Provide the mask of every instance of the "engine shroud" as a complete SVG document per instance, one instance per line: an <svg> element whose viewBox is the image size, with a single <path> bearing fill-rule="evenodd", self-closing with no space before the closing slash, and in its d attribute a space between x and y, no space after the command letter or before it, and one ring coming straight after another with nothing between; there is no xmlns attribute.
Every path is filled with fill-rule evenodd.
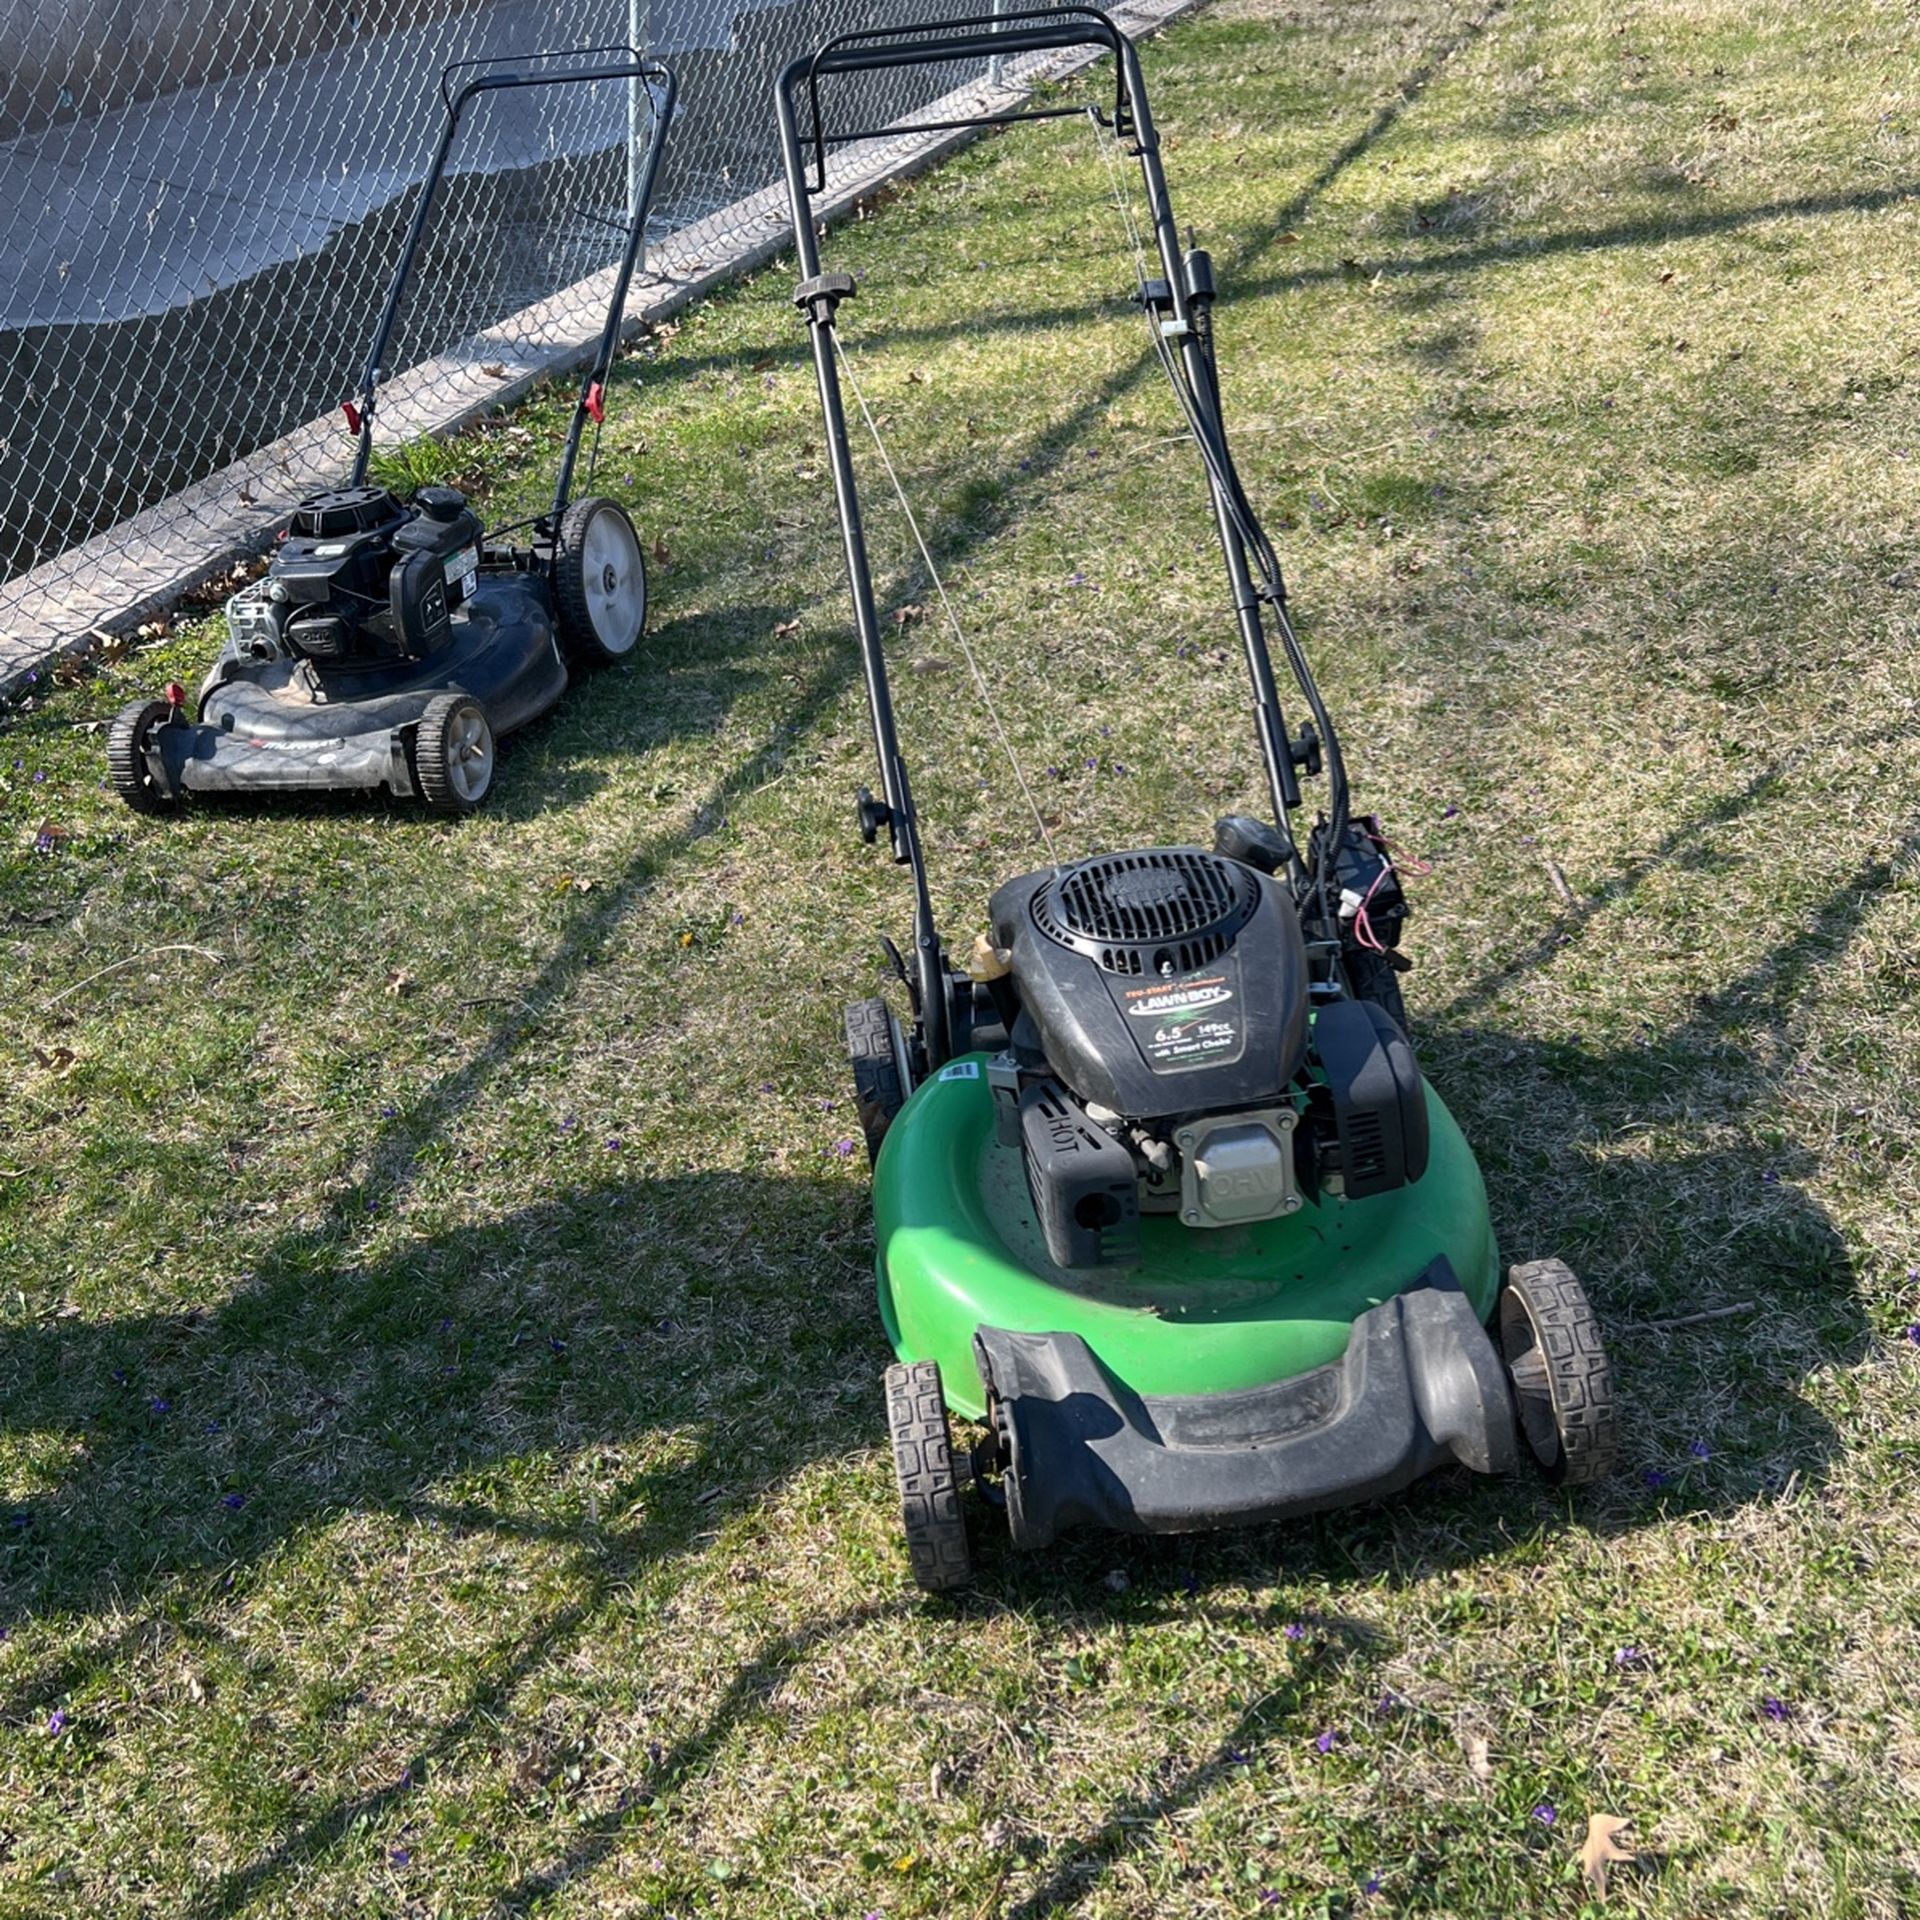
<svg viewBox="0 0 1920 1920"><path fill-rule="evenodd" d="M332 667L366 666L429 655L450 643L452 615L471 590L478 569L482 524L457 490L430 485L405 502L379 487L349 487L311 495L297 506L258 590L237 597L235 627L262 658L281 652Z"/></svg>
<svg viewBox="0 0 1920 1920"><path fill-rule="evenodd" d="M1304 941L1292 901L1268 875L1197 848L1171 846L1110 854L1007 881L991 898L995 944L1010 951L1012 976L1022 1007L1035 1023L1048 1066L1080 1100L1144 1123L1174 1115L1271 1105L1281 1097L1303 1064L1308 1040L1309 977Z"/></svg>

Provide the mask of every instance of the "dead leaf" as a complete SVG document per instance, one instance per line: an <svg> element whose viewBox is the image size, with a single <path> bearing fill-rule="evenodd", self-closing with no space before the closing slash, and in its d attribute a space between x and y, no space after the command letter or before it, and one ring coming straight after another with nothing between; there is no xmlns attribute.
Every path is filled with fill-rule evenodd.
<svg viewBox="0 0 1920 1920"><path fill-rule="evenodd" d="M788 637L799 632L802 624L798 619L777 623L773 631L773 637L778 638Z"/></svg>
<svg viewBox="0 0 1920 1920"><path fill-rule="evenodd" d="M895 610L893 618L896 627L902 628L923 618L925 610L923 606L917 603L908 603Z"/></svg>
<svg viewBox="0 0 1920 1920"><path fill-rule="evenodd" d="M243 484L239 490L237 498L240 504L251 505L256 504L256 497L251 489L250 484Z"/></svg>
<svg viewBox="0 0 1920 1920"><path fill-rule="evenodd" d="M31 1048L34 1059L39 1066L63 1079L71 1073L77 1063L77 1058L73 1050L64 1046L56 1047L49 1052L36 1047Z"/></svg>
<svg viewBox="0 0 1920 1920"><path fill-rule="evenodd" d="M503 379L507 377L508 369L503 362L482 363L481 370L484 375L496 379Z"/></svg>
<svg viewBox="0 0 1920 1920"><path fill-rule="evenodd" d="M1490 1784L1493 1778L1493 1769L1490 1756L1490 1742L1483 1733L1471 1732L1461 1736L1461 1745L1470 1771L1481 1784Z"/></svg>
<svg viewBox="0 0 1920 1920"><path fill-rule="evenodd" d="M1287 230L1277 235L1278 243L1287 245L1296 244L1300 241L1301 236L1297 231Z"/></svg>
<svg viewBox="0 0 1920 1920"><path fill-rule="evenodd" d="M1589 1815L1586 1836L1580 1850L1580 1859L1583 1872L1600 1897L1606 1898L1608 1869L1611 1864L1633 1862L1637 1857L1635 1853L1617 1845L1616 1837L1632 1823L1631 1819L1602 1814Z"/></svg>
<svg viewBox="0 0 1920 1920"><path fill-rule="evenodd" d="M914 671L924 674L935 674L951 671L951 662L943 657L929 655L918 658L912 663Z"/></svg>
<svg viewBox="0 0 1920 1920"><path fill-rule="evenodd" d="M670 563L669 551L663 536L656 536L653 546L651 557L654 565L663 569L667 568Z"/></svg>
<svg viewBox="0 0 1920 1920"><path fill-rule="evenodd" d="M388 974L384 990L388 997L399 997L410 991L414 984L413 976L404 968L391 969Z"/></svg>
<svg viewBox="0 0 1920 1920"><path fill-rule="evenodd" d="M921 385L925 384L924 376L917 371L910 370L906 377L906 385Z"/></svg>

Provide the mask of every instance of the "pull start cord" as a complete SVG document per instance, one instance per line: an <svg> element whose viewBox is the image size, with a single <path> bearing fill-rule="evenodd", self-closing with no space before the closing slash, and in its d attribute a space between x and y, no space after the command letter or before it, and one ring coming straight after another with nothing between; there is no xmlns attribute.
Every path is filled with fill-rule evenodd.
<svg viewBox="0 0 1920 1920"><path fill-rule="evenodd" d="M941 604L948 625L963 654L1002 749L1030 809L1051 864L1057 875L1060 863L1053 838L994 703L991 690L956 613L911 506L836 325L829 323L825 329L849 384Z"/></svg>

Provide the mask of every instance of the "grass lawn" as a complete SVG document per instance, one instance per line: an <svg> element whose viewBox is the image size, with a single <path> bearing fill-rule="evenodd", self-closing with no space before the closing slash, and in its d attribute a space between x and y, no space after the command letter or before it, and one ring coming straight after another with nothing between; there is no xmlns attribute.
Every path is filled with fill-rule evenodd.
<svg viewBox="0 0 1920 1920"><path fill-rule="evenodd" d="M904 878L854 837L850 796L872 760L790 262L699 308L623 362L599 472L657 542L650 638L509 748L494 805L452 826L400 805L203 806L154 824L103 792L103 718L212 654L219 621L199 619L0 720L0 1914L1018 1917L1599 1912L1574 1859L1588 1813L1632 1816L1641 1861L1615 1870L1605 1911L1686 1919L1920 1914L1920 1411L1920 1020L1920 541L1920 27L1890 0L1450 5L1444 0L1223 0L1146 51L1178 212L1216 253L1227 402L1368 808L1424 861L1407 994L1425 1063L1478 1146L1508 1253L1567 1257L1608 1322L1628 1449L1617 1481L1574 1502L1532 1484L1433 1480L1384 1508L1212 1540L1084 1539L1031 1559L984 1535L978 1588L949 1606L912 1593L895 1533L866 1197L838 1022L908 918ZM1063 121L987 141L831 240L864 281L844 329L1064 851L1188 836L1263 796L1200 478L1126 300L1132 273L1088 129ZM1032 825L875 473L871 525L943 923L964 946L995 880L1036 864ZM548 397L448 450L496 520L540 488L563 413Z"/></svg>

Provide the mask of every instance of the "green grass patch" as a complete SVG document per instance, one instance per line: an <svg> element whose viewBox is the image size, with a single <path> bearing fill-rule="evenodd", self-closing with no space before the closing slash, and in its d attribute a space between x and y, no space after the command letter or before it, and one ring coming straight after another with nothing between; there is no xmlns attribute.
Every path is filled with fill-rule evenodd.
<svg viewBox="0 0 1920 1920"><path fill-rule="evenodd" d="M1884 5L1276 6L1225 0L1146 51L1178 212L1216 254L1224 379L1243 472L1272 524L1366 806L1422 861L1408 995L1424 1059L1482 1156L1505 1248L1571 1259L1609 1321L1629 1451L1620 1479L1574 1506L1530 1484L1428 1483L1387 1507L1215 1540L1080 1540L1033 1559L986 1540L978 1588L950 1607L911 1594L895 1536L865 1193L838 1021L908 917L902 877L853 838L852 796L872 761L791 262L693 310L621 361L595 483L628 501L655 556L653 632L506 750L493 804L453 826L385 802L206 806L151 824L104 792L103 721L132 696L205 669L218 618L188 619L72 685L43 684L0 724L0 1605L0 1913L1114 1916L1577 1914L1584 1815L1633 1815L1643 1860L1615 1871L1608 1910L1662 1916L1899 1916L1920 1906L1914 1518L1920 735L1916 720L1920 146L1913 21ZM1262 802L1231 621L1198 476L1127 300L1133 271L1087 128L1067 121L988 140L829 241L863 281L844 333L1062 852L1204 834L1217 812ZM1035 826L867 455L872 541L943 924L964 943L994 882L1037 861ZM476 488L496 523L540 504L570 397L555 391L413 463Z"/></svg>

